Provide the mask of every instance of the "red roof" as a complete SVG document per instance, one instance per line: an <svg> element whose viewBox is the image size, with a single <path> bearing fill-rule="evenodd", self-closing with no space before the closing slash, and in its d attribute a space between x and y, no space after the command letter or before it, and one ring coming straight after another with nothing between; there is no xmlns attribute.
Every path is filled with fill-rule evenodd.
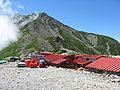
<svg viewBox="0 0 120 90"><path fill-rule="evenodd" d="M72 62L76 62L75 63L83 65L88 63L91 62L80 58L76 59Z"/></svg>
<svg viewBox="0 0 120 90"><path fill-rule="evenodd" d="M52 54L45 57L46 61L47 60L53 61L52 62L59 59L63 59L67 56L65 55L56 54Z"/></svg>
<svg viewBox="0 0 120 90"><path fill-rule="evenodd" d="M39 54L48 55L53 54L53 52L42 52Z"/></svg>
<svg viewBox="0 0 120 90"><path fill-rule="evenodd" d="M51 63L55 64L59 64L63 62L68 61L67 59L59 59Z"/></svg>
<svg viewBox="0 0 120 90"><path fill-rule="evenodd" d="M90 64L89 64L85 67L90 68L92 68L100 70L103 70L116 72L120 72L120 58L105 58L103 57L99 59Z"/></svg>
<svg viewBox="0 0 120 90"><path fill-rule="evenodd" d="M88 58L97 59L105 56L101 55L91 55L90 54L82 56L82 58Z"/></svg>
<svg viewBox="0 0 120 90"><path fill-rule="evenodd" d="M86 55L87 54L77 54L76 57L80 57L80 58Z"/></svg>

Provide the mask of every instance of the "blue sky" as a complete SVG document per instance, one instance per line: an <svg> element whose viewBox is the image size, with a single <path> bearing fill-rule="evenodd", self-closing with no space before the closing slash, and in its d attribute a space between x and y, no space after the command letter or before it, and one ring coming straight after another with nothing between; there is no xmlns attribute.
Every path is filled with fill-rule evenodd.
<svg viewBox="0 0 120 90"><path fill-rule="evenodd" d="M120 4L120 0L11 0L13 5L13 9L18 11L21 14L27 14L35 12L45 12L49 15L60 21L65 24L70 26L78 30L93 33L105 35L112 37L120 41ZM18 4L23 6L24 8L25 9L20 9L16 8Z"/></svg>

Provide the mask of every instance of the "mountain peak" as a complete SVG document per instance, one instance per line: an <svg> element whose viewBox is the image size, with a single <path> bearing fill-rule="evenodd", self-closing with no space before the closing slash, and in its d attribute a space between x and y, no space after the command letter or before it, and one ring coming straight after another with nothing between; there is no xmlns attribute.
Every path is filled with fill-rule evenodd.
<svg viewBox="0 0 120 90"><path fill-rule="evenodd" d="M48 16L48 14L44 12L40 13L44 16Z"/></svg>
<svg viewBox="0 0 120 90"><path fill-rule="evenodd" d="M52 17L43 12L41 13L33 13L29 15L16 15L17 20L18 19L16 23L19 27L21 31L22 34L18 41L12 44L8 47L4 49L0 52L0 56L5 57L14 56L18 56L22 54L22 53L26 53L35 50L43 50L43 49L47 51L64 49L67 50L71 50L79 53L94 54L105 54L120 55L120 43L117 41L109 37L101 35L90 33L78 31L66 25L65 25ZM8 50L12 52L9 53L7 52Z"/></svg>

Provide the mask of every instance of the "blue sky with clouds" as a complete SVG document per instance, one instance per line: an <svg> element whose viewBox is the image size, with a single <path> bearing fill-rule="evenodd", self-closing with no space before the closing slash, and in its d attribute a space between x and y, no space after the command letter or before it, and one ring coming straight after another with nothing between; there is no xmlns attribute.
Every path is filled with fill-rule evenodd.
<svg viewBox="0 0 120 90"><path fill-rule="evenodd" d="M105 35L110 36L120 41L120 0L10 0L12 1L13 9L17 11L21 14L27 14L35 12L45 12L49 15L60 21L65 24L70 26L78 30L84 31L86 32L90 32L98 34L102 34Z"/></svg>

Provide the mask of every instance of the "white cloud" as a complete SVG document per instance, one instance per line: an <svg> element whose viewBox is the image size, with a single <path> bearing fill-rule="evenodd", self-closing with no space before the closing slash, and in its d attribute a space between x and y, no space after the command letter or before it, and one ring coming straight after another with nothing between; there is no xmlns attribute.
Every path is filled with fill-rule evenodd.
<svg viewBox="0 0 120 90"><path fill-rule="evenodd" d="M14 42L18 40L19 32L19 30L15 24L14 25L13 18L12 18L15 14L15 13L11 7L12 7L12 5L10 1L8 0L0 0L0 50L6 47L12 42Z"/></svg>
<svg viewBox="0 0 120 90"><path fill-rule="evenodd" d="M20 9L24 9L24 6L20 4L18 4L17 8Z"/></svg>
<svg viewBox="0 0 120 90"><path fill-rule="evenodd" d="M15 13L12 9L11 7L12 5L10 1L8 0L0 0L0 14L5 15L10 15L11 16L15 14Z"/></svg>
<svg viewBox="0 0 120 90"><path fill-rule="evenodd" d="M0 49L1 49L7 46L7 44L8 46L10 42L14 42L18 40L17 39L19 35L19 31L17 27L18 26L13 25L15 24L11 22L13 20L11 19L7 16L4 16L0 15Z"/></svg>

